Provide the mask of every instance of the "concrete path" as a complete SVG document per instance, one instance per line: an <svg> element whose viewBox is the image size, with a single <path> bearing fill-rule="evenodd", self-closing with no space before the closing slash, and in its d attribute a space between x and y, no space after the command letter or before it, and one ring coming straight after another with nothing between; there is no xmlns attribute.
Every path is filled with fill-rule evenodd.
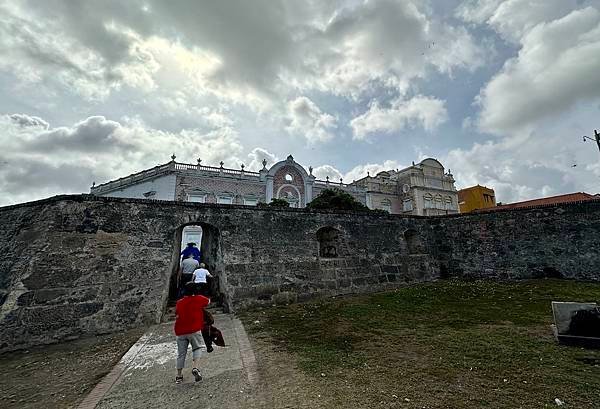
<svg viewBox="0 0 600 409"><path fill-rule="evenodd" d="M184 383L178 385L174 383L176 372L175 365L177 349L173 332L173 323L160 324L149 329L123 357L120 362L97 386L80 405L79 409L130 408L242 408L254 407L258 403L255 388L258 381L255 358L241 322L233 316L224 314L215 314L215 326L222 331L227 347L223 348L216 346L213 352L208 355L204 349L200 368L203 378L201 382L195 383L191 371L191 348L188 352L184 374Z"/></svg>

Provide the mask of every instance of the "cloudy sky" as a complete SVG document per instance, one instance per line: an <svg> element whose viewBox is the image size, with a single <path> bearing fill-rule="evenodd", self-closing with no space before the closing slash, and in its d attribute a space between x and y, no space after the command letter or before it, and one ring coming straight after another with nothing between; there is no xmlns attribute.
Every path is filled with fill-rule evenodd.
<svg viewBox="0 0 600 409"><path fill-rule="evenodd" d="M600 127L600 0L383 0L379 1L179 0L89 0L0 0L0 206L59 194L87 192L92 182L99 183L166 162L174 152L178 161L215 165L223 159L226 167L238 168L241 163L255 170L264 157L271 163L291 153L305 168L312 164L318 177L343 177L347 182L378 170L400 168L432 155L453 172L459 188L479 183L496 189L498 200L505 202L576 191L600 192L600 155L594 143L581 141Z"/></svg>

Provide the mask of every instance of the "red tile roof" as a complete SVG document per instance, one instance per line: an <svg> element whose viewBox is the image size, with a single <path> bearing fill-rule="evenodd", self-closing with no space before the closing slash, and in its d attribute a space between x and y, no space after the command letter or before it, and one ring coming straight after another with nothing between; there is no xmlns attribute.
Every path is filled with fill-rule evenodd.
<svg viewBox="0 0 600 409"><path fill-rule="evenodd" d="M548 197L501 205L490 208L482 209L480 210L491 211L507 209L512 209L528 207L575 202L584 201L595 199L598 199L598 195L594 195L583 192L575 192L577 193L572 193Z"/></svg>

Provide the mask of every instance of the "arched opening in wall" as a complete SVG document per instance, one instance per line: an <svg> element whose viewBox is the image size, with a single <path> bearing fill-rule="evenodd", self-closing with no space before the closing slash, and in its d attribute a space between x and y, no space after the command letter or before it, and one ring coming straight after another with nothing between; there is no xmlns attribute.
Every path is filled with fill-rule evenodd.
<svg viewBox="0 0 600 409"><path fill-rule="evenodd" d="M404 238L407 246L408 254L425 254L425 248L421 239L417 231L413 229L409 229L404 232Z"/></svg>
<svg viewBox="0 0 600 409"><path fill-rule="evenodd" d="M331 226L327 226L322 228L317 231L317 239L319 243L319 257L326 258L335 258L339 257L341 248L341 232L337 229Z"/></svg>
<svg viewBox="0 0 600 409"><path fill-rule="evenodd" d="M212 279L208 279L208 287L207 291L211 301L223 306L226 311L228 308L222 287L223 263L222 259L220 233L218 228L208 223L198 222L200 223L191 223L178 227L175 232L174 236L175 243L172 258L172 267L169 291L169 303L172 305L177 299L179 294L178 277L182 264L182 251L187 247L188 243L195 243L195 247L200 251L199 262L204 263L209 272L213 275Z"/></svg>

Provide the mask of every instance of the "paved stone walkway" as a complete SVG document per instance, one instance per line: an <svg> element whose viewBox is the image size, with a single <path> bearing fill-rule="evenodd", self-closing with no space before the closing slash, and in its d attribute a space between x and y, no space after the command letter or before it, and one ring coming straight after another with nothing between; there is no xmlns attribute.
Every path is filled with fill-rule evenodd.
<svg viewBox="0 0 600 409"><path fill-rule="evenodd" d="M216 346L213 352L208 355L204 349L200 368L203 378L201 382L195 383L191 371L191 348L188 352L184 374L184 383L179 385L174 384L175 375L176 346L172 322L158 325L149 329L123 357L118 365L107 375L81 404L79 409L104 408L241 408L253 407L257 403L255 389L258 380L254 355L241 322L233 316L224 314L215 314L215 324L222 332L227 346L223 348Z"/></svg>

